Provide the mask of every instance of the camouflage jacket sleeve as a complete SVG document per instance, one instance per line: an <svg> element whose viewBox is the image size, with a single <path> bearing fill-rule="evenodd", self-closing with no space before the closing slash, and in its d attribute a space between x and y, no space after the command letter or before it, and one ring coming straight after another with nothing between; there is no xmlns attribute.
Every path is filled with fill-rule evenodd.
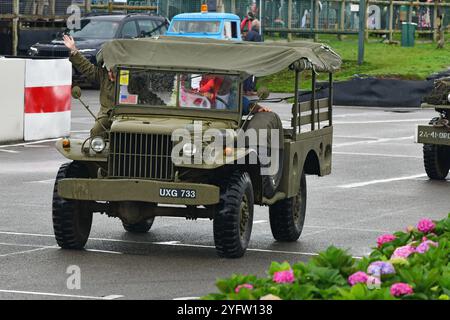
<svg viewBox="0 0 450 320"><path fill-rule="evenodd" d="M98 83L101 81L101 76L102 70L98 67L93 64L80 53L76 52L73 56L72 54L69 59L74 67L81 73L92 81L94 81Z"/></svg>

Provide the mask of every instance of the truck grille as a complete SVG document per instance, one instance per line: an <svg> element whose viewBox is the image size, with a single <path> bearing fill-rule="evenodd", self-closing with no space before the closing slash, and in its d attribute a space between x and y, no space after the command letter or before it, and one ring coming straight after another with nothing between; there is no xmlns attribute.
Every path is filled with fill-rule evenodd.
<svg viewBox="0 0 450 320"><path fill-rule="evenodd" d="M135 178L165 180L173 180L174 168L171 157L172 147L171 135L151 134L131 133L113 132L110 136L110 150L108 172L109 170L109 177L122 178Z"/></svg>

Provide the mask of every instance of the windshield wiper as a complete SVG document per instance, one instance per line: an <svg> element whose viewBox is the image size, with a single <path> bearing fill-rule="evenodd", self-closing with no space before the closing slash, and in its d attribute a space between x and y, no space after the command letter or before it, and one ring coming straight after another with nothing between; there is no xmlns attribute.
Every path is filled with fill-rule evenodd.
<svg viewBox="0 0 450 320"><path fill-rule="evenodd" d="M143 32L144 36L152 36L153 33L159 30L168 23L164 22L162 23L152 30L147 32Z"/></svg>

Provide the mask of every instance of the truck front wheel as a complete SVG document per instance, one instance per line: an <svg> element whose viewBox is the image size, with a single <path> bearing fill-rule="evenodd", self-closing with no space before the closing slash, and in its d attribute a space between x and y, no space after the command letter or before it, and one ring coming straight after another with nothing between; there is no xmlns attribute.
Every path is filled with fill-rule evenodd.
<svg viewBox="0 0 450 320"><path fill-rule="evenodd" d="M220 202L217 207L213 223L215 245L217 253L220 257L231 258L238 258L243 256L248 246L251 234L253 221L254 199L253 188L249 174L245 172L235 171L221 189L220 198Z"/></svg>
<svg viewBox="0 0 450 320"><path fill-rule="evenodd" d="M278 241L291 242L297 241L302 232L305 218L307 193L305 173L302 173L300 183L300 189L296 196L278 201L269 207L269 213L271 230L274 238Z"/></svg>
<svg viewBox="0 0 450 320"><path fill-rule="evenodd" d="M425 170L427 174L430 179L439 180L443 180L447 177L450 167L450 147L446 146L428 144L424 144L423 149L424 162Z"/></svg>
<svg viewBox="0 0 450 320"><path fill-rule="evenodd" d="M84 248L89 236L91 228L93 214L88 201L81 201L61 198L58 193L58 184L61 179L72 178L88 178L89 174L87 169L83 164L76 162L64 163L60 168L57 175L54 187L53 196L53 205L52 212L54 233L57 243L61 248L68 249L80 249Z"/></svg>

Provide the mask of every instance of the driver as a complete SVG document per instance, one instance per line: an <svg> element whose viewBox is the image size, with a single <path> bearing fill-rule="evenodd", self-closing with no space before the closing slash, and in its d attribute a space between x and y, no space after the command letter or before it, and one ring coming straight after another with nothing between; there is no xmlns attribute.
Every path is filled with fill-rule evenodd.
<svg viewBox="0 0 450 320"><path fill-rule="evenodd" d="M63 40L65 45L70 51L70 57L69 59L74 67L81 73L92 81L100 84L100 102L101 106L97 116L97 120L90 132L91 137L97 136L101 136L105 137L107 133L104 131L103 127L109 129L111 125L110 115L114 104L114 95L115 81L116 77L112 70L108 70L104 64L101 52L101 50L97 56L98 67L94 65L81 54L76 47L74 39L70 36L64 35Z"/></svg>

